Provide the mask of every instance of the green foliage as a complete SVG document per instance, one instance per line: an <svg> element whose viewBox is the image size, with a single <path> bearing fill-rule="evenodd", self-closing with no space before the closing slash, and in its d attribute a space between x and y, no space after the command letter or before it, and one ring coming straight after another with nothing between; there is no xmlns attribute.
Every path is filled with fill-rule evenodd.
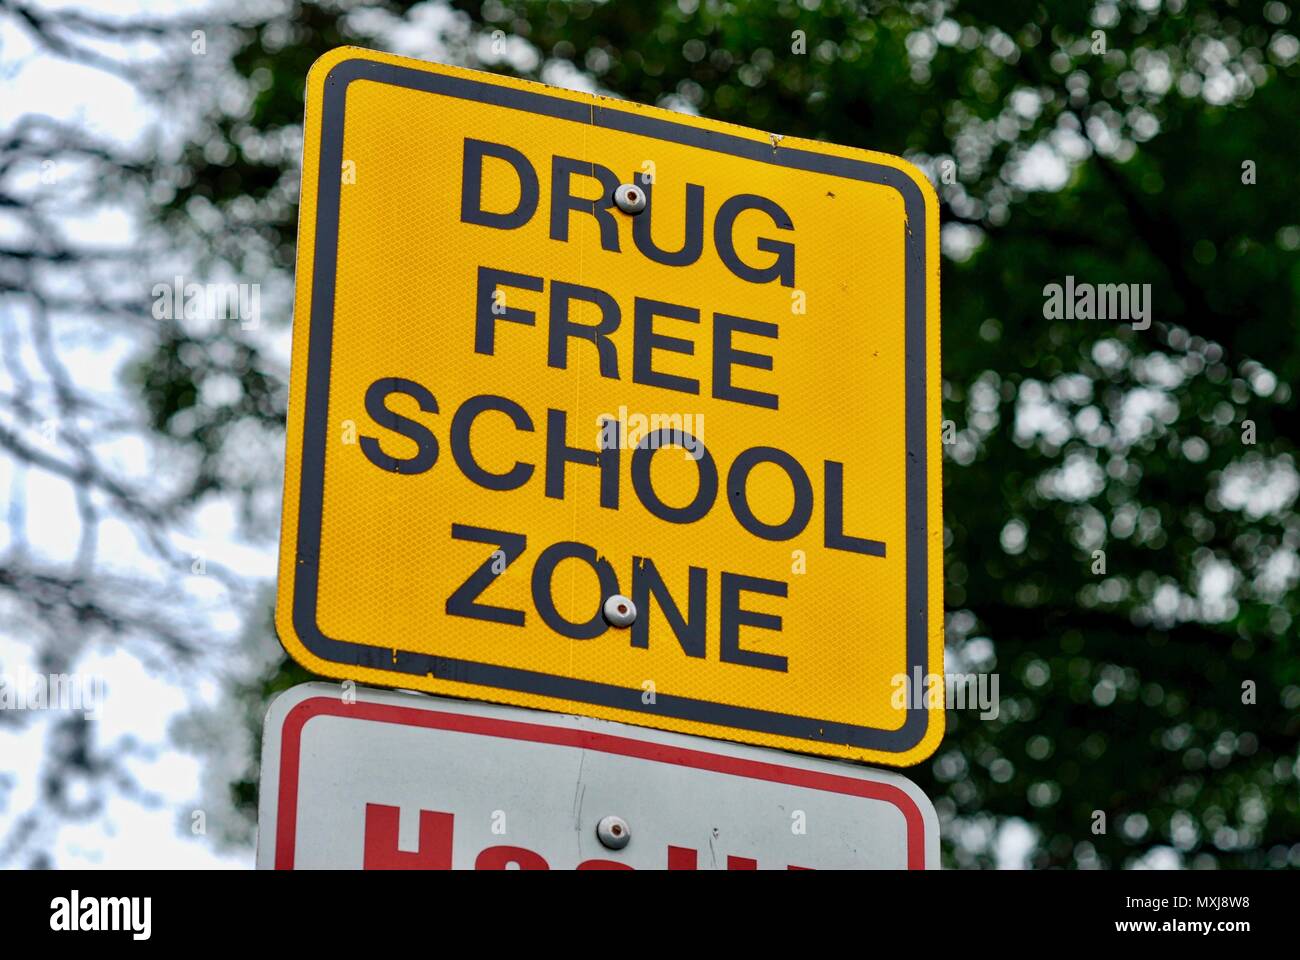
<svg viewBox="0 0 1300 960"><path fill-rule="evenodd" d="M614 94L778 132L904 154L938 172L951 160L956 181L940 183L948 258L942 267L944 414L956 427L944 474L950 669L997 671L1003 706L996 721L957 711L936 758L913 771L945 816L945 857L950 865L991 865L993 830L1017 817L1037 831L1032 866L1126 866L1156 847L1175 846L1192 866L1300 865L1300 804L1296 784L1300 705L1294 565L1300 530L1293 507L1300 365L1300 188L1295 177L1297 76L1293 19L1282 3L1166 3L1157 15L1129 5L978 0L957 5L841 2L513 2L457 3L472 29L445 37L460 60L474 62L474 32L499 30L534 44L544 65L568 60ZM190 149L170 213L185 211L193 196L228 214L249 196L268 208L259 226L281 267L290 267L296 213L271 199L297 172L247 155L242 144L298 126L304 78L314 57L343 42L378 45L334 5L294 4L291 16L242 25L233 66L258 88L249 116L213 117L212 132L232 149L220 165L202 144ZM1154 323L1144 331L1115 321L1045 319L1044 287L1070 275L1085 283L1150 283ZM193 402L182 370L158 365L148 386L170 407ZM1058 190L1033 187L1044 151L1068 158ZM1107 833L1091 831L1096 810L1107 813ZM298 680L289 665L266 689ZM1257 443L1242 443L1245 420L1256 424ZM807 53L792 53L796 30L805 32ZM1221 602L1210 596L1216 575L1228 588ZM1245 682L1256 685L1254 704L1242 703ZM481 66L518 73L505 61ZM1242 182L1248 160L1258 182Z"/></svg>

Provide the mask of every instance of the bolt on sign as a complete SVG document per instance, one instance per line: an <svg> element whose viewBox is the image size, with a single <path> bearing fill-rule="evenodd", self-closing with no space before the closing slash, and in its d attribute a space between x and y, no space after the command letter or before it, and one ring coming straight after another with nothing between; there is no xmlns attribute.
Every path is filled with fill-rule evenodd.
<svg viewBox="0 0 1300 960"><path fill-rule="evenodd" d="M937 222L935 193L916 170L896 157L771 134L533 83L345 47L319 59L308 81L277 631L301 665L329 677L560 711L793 750L906 766L926 758L942 737L943 701L930 677L942 674Z"/></svg>
<svg viewBox="0 0 1300 960"><path fill-rule="evenodd" d="M596 719L316 682L297 686L276 697L267 714L262 754L257 865L263 869L657 869L661 870L938 869L938 816L921 790L896 772L647 730Z"/></svg>

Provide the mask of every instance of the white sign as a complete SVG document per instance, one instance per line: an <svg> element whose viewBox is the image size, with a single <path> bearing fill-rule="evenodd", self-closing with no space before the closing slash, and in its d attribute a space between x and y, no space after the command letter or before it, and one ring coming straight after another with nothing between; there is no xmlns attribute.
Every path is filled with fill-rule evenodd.
<svg viewBox="0 0 1300 960"><path fill-rule="evenodd" d="M897 773L584 718L313 681L289 690L272 702L264 730L257 867L271 869L775 869L938 868L938 834L935 810L920 789ZM627 833L627 845L615 850L597 835L602 821Z"/></svg>

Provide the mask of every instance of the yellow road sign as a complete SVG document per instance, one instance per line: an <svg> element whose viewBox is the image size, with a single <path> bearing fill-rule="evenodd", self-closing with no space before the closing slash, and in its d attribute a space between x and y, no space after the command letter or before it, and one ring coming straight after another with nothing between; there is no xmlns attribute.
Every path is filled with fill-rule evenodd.
<svg viewBox="0 0 1300 960"><path fill-rule="evenodd" d="M325 676L569 712L775 747L905 766L926 758L942 737L942 627L937 200L923 175L896 157L766 133L538 84L345 47L318 60L308 81L277 627L286 649L304 666Z"/></svg>

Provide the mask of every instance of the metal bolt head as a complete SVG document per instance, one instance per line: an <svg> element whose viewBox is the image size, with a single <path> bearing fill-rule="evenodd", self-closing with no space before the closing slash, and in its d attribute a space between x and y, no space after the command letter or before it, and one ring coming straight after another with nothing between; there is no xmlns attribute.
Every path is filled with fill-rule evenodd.
<svg viewBox="0 0 1300 960"><path fill-rule="evenodd" d="M598 823L596 829L597 836L602 845L609 849L620 850L627 846L630 840L630 829L625 821L617 816L612 815L602 818Z"/></svg>
<svg viewBox="0 0 1300 960"><path fill-rule="evenodd" d="M624 595L614 593L605 602L603 608L603 614L608 623L615 627L626 628L635 623L637 612L634 603Z"/></svg>
<svg viewBox="0 0 1300 960"><path fill-rule="evenodd" d="M622 184L614 191L614 200L619 209L625 213L634 215L644 211L646 204L646 195L643 188L634 184Z"/></svg>

